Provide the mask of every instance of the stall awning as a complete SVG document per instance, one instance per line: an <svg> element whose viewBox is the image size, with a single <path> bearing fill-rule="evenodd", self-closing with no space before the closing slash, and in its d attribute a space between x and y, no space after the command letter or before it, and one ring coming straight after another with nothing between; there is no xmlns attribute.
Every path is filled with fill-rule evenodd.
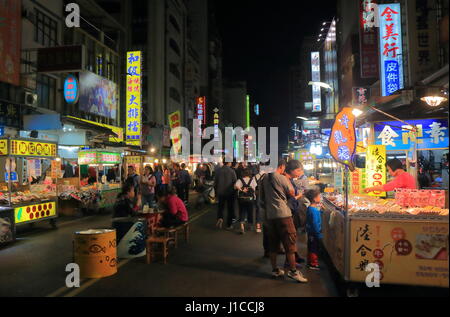
<svg viewBox="0 0 450 317"><path fill-rule="evenodd" d="M88 122L82 119L80 119L73 117L67 116L63 116L60 120L64 123L73 124L77 127L81 128L82 129L91 130L108 135L109 136L118 137L118 135L112 131L112 129L99 125Z"/></svg>

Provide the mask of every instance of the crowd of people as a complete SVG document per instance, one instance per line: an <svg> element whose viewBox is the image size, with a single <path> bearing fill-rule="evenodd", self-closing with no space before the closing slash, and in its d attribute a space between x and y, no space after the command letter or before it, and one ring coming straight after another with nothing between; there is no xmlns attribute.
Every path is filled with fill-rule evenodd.
<svg viewBox="0 0 450 317"><path fill-rule="evenodd" d="M160 225L169 228L186 223L189 219L187 206L189 202L189 191L193 187L205 202L217 202L217 229L237 230L242 236L251 229L262 236L262 246L264 250L264 257L270 258L273 277L280 277L286 275L299 283L307 283L306 279L299 270L300 264L306 262L308 269L320 270L318 259L321 234L321 191L316 187L310 187L301 162L296 160L289 161L279 160L278 168L274 171L264 164L239 163L207 164L199 164L192 177L184 164L173 163L171 167L158 165L154 171L151 166L146 166L141 176L137 175L135 167L130 164L122 192L119 196L115 206L114 218L134 216L146 205L153 208L164 208L163 218ZM298 253L298 240L296 235L300 232L306 232L308 236L307 242L308 254L306 261ZM277 264L278 254L286 254L284 268L279 268Z"/></svg>
<svg viewBox="0 0 450 317"><path fill-rule="evenodd" d="M286 261L284 267L288 270L286 275L300 283L306 283L307 280L298 269L305 260L300 257L297 245L298 241L297 236L298 232L306 232L308 236L307 245L308 249L307 266L310 270L320 270L318 259L320 241L322 237L321 228L321 191L316 187L310 187L302 163L296 160L289 161L279 160L278 166L275 171L269 171L267 166L263 165L240 163L225 163L215 171L214 188L218 205L216 226L221 230L225 224L226 229L232 230L238 222L240 235L245 233L249 224L256 232L263 234L264 257L270 258L273 277L280 277L285 275L285 270L277 267L277 254L285 254Z"/></svg>

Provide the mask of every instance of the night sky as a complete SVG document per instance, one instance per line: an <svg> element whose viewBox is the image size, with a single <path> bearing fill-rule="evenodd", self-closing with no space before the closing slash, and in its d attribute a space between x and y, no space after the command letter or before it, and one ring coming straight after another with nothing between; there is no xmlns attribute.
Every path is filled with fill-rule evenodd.
<svg viewBox="0 0 450 317"><path fill-rule="evenodd" d="M336 14L336 1L318 1L282 0L270 2L251 0L211 0L215 2L217 23L223 41L224 55L224 77L236 80L246 80L249 88L250 93L256 102L262 104L262 110L266 126L279 126L279 122L287 117L288 101L288 68L298 63L301 41L304 36L318 36L323 21L330 21Z"/></svg>

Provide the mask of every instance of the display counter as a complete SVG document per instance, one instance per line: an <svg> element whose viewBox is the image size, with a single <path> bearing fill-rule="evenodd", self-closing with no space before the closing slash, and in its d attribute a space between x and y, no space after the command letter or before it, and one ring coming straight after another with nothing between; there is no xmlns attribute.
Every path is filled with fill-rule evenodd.
<svg viewBox="0 0 450 317"><path fill-rule="evenodd" d="M397 200L386 200L363 196L350 197L348 211L344 210L341 203L343 199L338 195L332 195L324 198L323 207L323 244L336 269L347 282L364 283L371 272L366 272L367 265L373 263L378 264L380 271L380 283L421 286L448 287L448 240L449 236L448 209L434 206L419 207L403 206L399 205Z"/></svg>
<svg viewBox="0 0 450 317"><path fill-rule="evenodd" d="M38 222L49 219L53 227L55 224L54 219L58 217L57 200L57 180L60 176L61 172L61 166L59 158L57 158L57 144L46 141L42 141L34 139L16 138L0 138L0 165L3 169L0 178L0 206L10 208L14 210L15 225L20 225Z"/></svg>

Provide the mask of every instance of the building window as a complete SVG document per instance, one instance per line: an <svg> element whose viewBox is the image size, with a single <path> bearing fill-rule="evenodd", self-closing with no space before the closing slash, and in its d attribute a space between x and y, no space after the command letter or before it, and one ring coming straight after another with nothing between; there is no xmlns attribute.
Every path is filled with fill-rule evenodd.
<svg viewBox="0 0 450 317"><path fill-rule="evenodd" d="M176 19L171 15L170 14L169 20L171 24L180 35L181 31L181 30L179 25Z"/></svg>
<svg viewBox="0 0 450 317"><path fill-rule="evenodd" d="M181 51L178 45L174 39L170 39L169 44L169 45L175 53L179 56L181 56Z"/></svg>
<svg viewBox="0 0 450 317"><path fill-rule="evenodd" d="M57 37L58 25L56 21L35 8L36 17L35 32L35 41L40 44L47 47L52 47L57 45Z"/></svg>
<svg viewBox="0 0 450 317"><path fill-rule="evenodd" d="M56 79L42 74L38 74L37 79L37 84L38 106L40 107L49 109L56 110Z"/></svg>
<svg viewBox="0 0 450 317"><path fill-rule="evenodd" d="M170 63L169 68L170 73L174 75L176 78L181 79L181 75L177 65L173 63Z"/></svg>
<svg viewBox="0 0 450 317"><path fill-rule="evenodd" d="M172 86L169 90L169 94L171 98L179 103L181 102L181 96L177 89L173 87Z"/></svg>

